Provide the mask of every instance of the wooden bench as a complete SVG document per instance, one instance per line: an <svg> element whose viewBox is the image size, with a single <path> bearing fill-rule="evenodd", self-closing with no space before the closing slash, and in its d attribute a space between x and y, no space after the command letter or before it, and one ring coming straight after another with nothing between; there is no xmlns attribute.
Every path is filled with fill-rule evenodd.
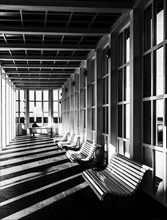
<svg viewBox="0 0 167 220"><path fill-rule="evenodd" d="M72 150L67 150L66 155L70 160L71 162L86 161L84 162L88 161L87 162L91 160L93 158L95 150L96 150L97 146L94 142L87 140L82 144L82 145L80 149L81 150L76 151Z"/></svg>
<svg viewBox="0 0 167 220"><path fill-rule="evenodd" d="M62 136L61 137L57 137L53 138L54 143L58 144L56 143L60 142L63 142L68 141L68 136L71 134L68 132L66 133Z"/></svg>
<svg viewBox="0 0 167 220"><path fill-rule="evenodd" d="M79 147L80 143L80 136L75 134L73 134L70 139L69 141L65 141L65 142L62 141L58 142L58 146L62 149L72 149L78 147Z"/></svg>
<svg viewBox="0 0 167 220"><path fill-rule="evenodd" d="M98 171L90 169L85 170L82 174L83 177L88 183L99 199L102 201L107 194L113 194L119 196L127 197L133 195L136 191L140 185L141 182L146 171L150 169L148 166L140 164L125 157L119 154L114 154L111 158L109 163L105 169L101 171Z"/></svg>

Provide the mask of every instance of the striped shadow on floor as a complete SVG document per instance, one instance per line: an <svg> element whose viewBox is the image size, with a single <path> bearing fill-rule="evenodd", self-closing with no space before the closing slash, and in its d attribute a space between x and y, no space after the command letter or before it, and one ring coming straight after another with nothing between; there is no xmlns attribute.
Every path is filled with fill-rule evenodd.
<svg viewBox="0 0 167 220"><path fill-rule="evenodd" d="M0 193L0 219L14 220L27 218L34 213L47 207L87 187L87 183L83 179L81 175L82 169L76 164L72 164L65 155L65 151L63 151L56 146L51 138L47 137L37 137L33 139L27 136L17 138L8 145L0 154L0 170L1 174Z"/></svg>

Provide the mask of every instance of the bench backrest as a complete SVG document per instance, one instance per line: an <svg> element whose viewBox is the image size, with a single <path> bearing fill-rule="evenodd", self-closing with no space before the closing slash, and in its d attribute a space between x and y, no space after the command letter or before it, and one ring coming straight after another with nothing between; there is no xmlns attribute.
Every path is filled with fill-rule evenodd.
<svg viewBox="0 0 167 220"><path fill-rule="evenodd" d="M135 190L140 183L145 173L149 168L148 166L138 163L119 154L116 154L111 157L110 162L107 167L106 169L113 174L123 183L127 185L128 185L128 187L133 189Z"/></svg>
<svg viewBox="0 0 167 220"><path fill-rule="evenodd" d="M97 146L98 145L94 144L96 143L88 140L86 140L83 144L80 150L80 153L84 155L86 157L87 157L88 160L91 159L94 153Z"/></svg>
<svg viewBox="0 0 167 220"><path fill-rule="evenodd" d="M81 136L74 134L73 133L70 139L69 144L79 145L79 141L80 137Z"/></svg>
<svg viewBox="0 0 167 220"><path fill-rule="evenodd" d="M68 136L71 134L68 132L66 133L65 133L62 139L63 141L67 141L68 140Z"/></svg>
<svg viewBox="0 0 167 220"><path fill-rule="evenodd" d="M76 134L72 134L69 140L70 143L72 143L74 139L75 135Z"/></svg>

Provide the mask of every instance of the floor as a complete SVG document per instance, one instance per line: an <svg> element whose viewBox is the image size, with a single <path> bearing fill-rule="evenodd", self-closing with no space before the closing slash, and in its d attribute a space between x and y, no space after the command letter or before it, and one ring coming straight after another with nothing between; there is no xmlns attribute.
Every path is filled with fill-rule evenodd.
<svg viewBox="0 0 167 220"><path fill-rule="evenodd" d="M60 219L81 219L105 219L120 220L125 218L139 220L167 220L167 209L147 195L143 191L139 191L136 195L128 199L122 199L109 196L102 202L99 200L84 180L81 175L84 168L76 164L71 163L66 156L64 149L63 151L56 147L52 139L47 136L43 136L33 137L26 136L22 137L18 137L4 150L0 154L0 175L1 179L0 186L0 220L15 220L21 219L28 220L38 220L45 219L49 220Z"/></svg>

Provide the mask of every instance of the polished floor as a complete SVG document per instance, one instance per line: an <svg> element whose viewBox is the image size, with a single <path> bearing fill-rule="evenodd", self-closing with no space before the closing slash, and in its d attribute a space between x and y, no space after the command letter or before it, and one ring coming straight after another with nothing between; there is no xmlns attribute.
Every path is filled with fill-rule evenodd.
<svg viewBox="0 0 167 220"><path fill-rule="evenodd" d="M120 220L125 218L139 220L167 220L167 209L147 195L144 192L140 191L134 196L128 199L122 199L109 196L104 202L99 201L93 192L84 180L81 174L84 168L76 164L71 163L66 156L64 149L63 151L56 147L52 140L47 136L42 136L34 137L25 136L23 137L18 137L4 150L0 154L0 219L13 220L23 219L28 220L39 220L44 219L49 220L60 219L81 219L107 219Z"/></svg>

